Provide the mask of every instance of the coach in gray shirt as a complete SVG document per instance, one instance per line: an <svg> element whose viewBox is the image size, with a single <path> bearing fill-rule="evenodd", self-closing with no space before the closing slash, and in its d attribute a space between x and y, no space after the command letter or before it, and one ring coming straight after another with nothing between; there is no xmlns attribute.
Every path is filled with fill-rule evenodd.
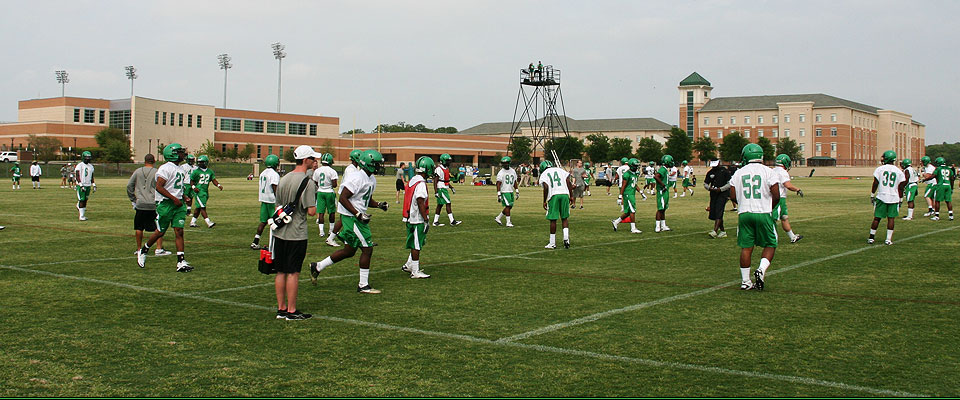
<svg viewBox="0 0 960 400"><path fill-rule="evenodd" d="M135 211L134 227L138 250L142 245L144 231L152 232L156 231L156 212L155 193L156 179L155 156L148 153L144 158L144 166L134 171L127 184L127 194ZM170 251L164 250L161 237L157 242L155 255L159 256L170 255Z"/></svg>
<svg viewBox="0 0 960 400"><path fill-rule="evenodd" d="M309 146L303 145L296 148L294 152L296 167L281 179L276 190L276 204L280 206L292 203L302 182L306 181L306 186L292 215L292 221L272 231L273 239L271 248L274 268L277 273L275 280L275 289L278 305L276 319L297 320L309 319L312 315L297 310L296 305L300 274L306 253L308 240L308 225L305 217L316 215L317 184L312 178L312 170L316 168L316 159L321 157L321 153L317 153Z"/></svg>

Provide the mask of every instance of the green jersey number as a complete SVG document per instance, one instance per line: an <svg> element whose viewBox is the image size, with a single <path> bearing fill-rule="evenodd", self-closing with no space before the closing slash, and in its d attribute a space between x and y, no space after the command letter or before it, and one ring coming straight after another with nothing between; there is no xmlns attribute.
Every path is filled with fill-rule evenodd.
<svg viewBox="0 0 960 400"><path fill-rule="evenodd" d="M507 184L508 185L513 185L515 181L515 177L512 175L506 175L504 178L503 183Z"/></svg>
<svg viewBox="0 0 960 400"><path fill-rule="evenodd" d="M319 174L319 178L318 182L322 185L325 185L326 180L325 177L325 173L321 173Z"/></svg>
<svg viewBox="0 0 960 400"><path fill-rule="evenodd" d="M261 193L265 193L267 178L268 177L264 176L262 177L261 178L261 184L260 182L261 189Z"/></svg>
<svg viewBox="0 0 960 400"><path fill-rule="evenodd" d="M762 199L760 192L762 180L759 175L743 175L742 180L743 194L745 199Z"/></svg>
<svg viewBox="0 0 960 400"><path fill-rule="evenodd" d="M549 183L550 181L551 188L553 187L557 187L561 186L562 182L559 177L559 175L557 171L556 171L551 174L547 174Z"/></svg>
<svg viewBox="0 0 960 400"><path fill-rule="evenodd" d="M898 174L888 171L884 171L883 174L883 180L880 182L882 186L893 187L894 187L896 181L897 175Z"/></svg>
<svg viewBox="0 0 960 400"><path fill-rule="evenodd" d="M182 189L182 182L184 175L179 173L175 176L176 178L174 182L174 189Z"/></svg>
<svg viewBox="0 0 960 400"><path fill-rule="evenodd" d="M372 192L372 188L368 188L364 195L362 197L364 204L368 204L370 197L371 199Z"/></svg>

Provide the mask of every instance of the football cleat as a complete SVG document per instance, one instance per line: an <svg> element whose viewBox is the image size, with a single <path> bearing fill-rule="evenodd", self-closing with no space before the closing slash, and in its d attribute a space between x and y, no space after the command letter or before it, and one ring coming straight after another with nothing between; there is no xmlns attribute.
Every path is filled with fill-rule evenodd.
<svg viewBox="0 0 960 400"><path fill-rule="evenodd" d="M425 273L421 271L416 271L418 272L411 273L410 276L411 279L421 279L430 278L430 275L426 274Z"/></svg>
<svg viewBox="0 0 960 400"><path fill-rule="evenodd" d="M408 263L404 263L401 267L401 271L408 273L412 272L411 271Z"/></svg>
<svg viewBox="0 0 960 400"><path fill-rule="evenodd" d="M867 240L867 244L874 244L875 242L875 240L871 238Z"/></svg>
<svg viewBox="0 0 960 400"><path fill-rule="evenodd" d="M155 252L155 256L165 256L170 255L173 253L164 249L156 249Z"/></svg>
<svg viewBox="0 0 960 400"><path fill-rule="evenodd" d="M933 212L927 212L923 214L924 217L928 217L934 214L933 213Z"/></svg>
<svg viewBox="0 0 960 400"><path fill-rule="evenodd" d="M285 319L287 315L288 314L286 310L282 310L278 309L276 313L276 319Z"/></svg>
<svg viewBox="0 0 960 400"><path fill-rule="evenodd" d="M260 245L259 244L254 242L255 243L251 243L250 248L254 250L258 250L260 249Z"/></svg>
<svg viewBox="0 0 960 400"><path fill-rule="evenodd" d="M893 242L889 240L885 240L884 244L887 245L893 245Z"/></svg>
<svg viewBox="0 0 960 400"><path fill-rule="evenodd" d="M336 240L331 237L324 242L329 246L334 247L339 247L340 245L340 244L336 242Z"/></svg>
<svg viewBox="0 0 960 400"><path fill-rule="evenodd" d="M668 227L669 226L664 225L661 230L662 231L666 232L667 231L671 231L673 230Z"/></svg>
<svg viewBox="0 0 960 400"><path fill-rule="evenodd" d="M435 222L431 225L434 226L444 226L444 224L443 223Z"/></svg>
<svg viewBox="0 0 960 400"><path fill-rule="evenodd" d="M556 247L557 246L553 243L550 243L543 247L546 249L555 249Z"/></svg>
<svg viewBox="0 0 960 400"><path fill-rule="evenodd" d="M369 284L367 285L362 287L358 287L357 290L358 293L367 294L380 294L381 292L382 291L373 288Z"/></svg>
<svg viewBox="0 0 960 400"><path fill-rule="evenodd" d="M803 237L802 235L796 235L791 241L791 243L795 243L800 241Z"/></svg>
<svg viewBox="0 0 960 400"><path fill-rule="evenodd" d="M570 241L568 240L563 240L563 244L564 248L569 249L570 247Z"/></svg>
<svg viewBox="0 0 960 400"><path fill-rule="evenodd" d="M930 218L932 222L933 221L938 221L941 219L937 216L934 216Z"/></svg>
<svg viewBox="0 0 960 400"><path fill-rule="evenodd" d="M616 220L612 220L611 222L613 226L613 231L616 232L618 228L618 224L617 224Z"/></svg>
<svg viewBox="0 0 960 400"><path fill-rule="evenodd" d="M286 313L285 318L285 319L289 321L294 320L304 320L312 318L312 314L303 313L298 310L295 311Z"/></svg>
<svg viewBox="0 0 960 400"><path fill-rule="evenodd" d="M194 268L190 266L185 260L178 263L177 266L176 272L191 272Z"/></svg>
<svg viewBox="0 0 960 400"><path fill-rule="evenodd" d="M743 282L745 283L741 283L740 290L751 290L755 287L754 286L752 283L748 282Z"/></svg>
<svg viewBox="0 0 960 400"><path fill-rule="evenodd" d="M710 231L708 234L709 236L713 238L717 238L718 237L718 233L715 231Z"/></svg>
<svg viewBox="0 0 960 400"><path fill-rule="evenodd" d="M952 221L954 220L954 216L950 215L952 216L949 216L949 220Z"/></svg>
<svg viewBox="0 0 960 400"><path fill-rule="evenodd" d="M903 217L902 220L907 221L909 221L913 219L914 218L908 217Z"/></svg>
<svg viewBox="0 0 960 400"><path fill-rule="evenodd" d="M758 269L754 271L755 282L756 280L754 287L755 285L756 290L761 291L763 291L764 287L764 283L765 273L759 269Z"/></svg>
<svg viewBox="0 0 960 400"><path fill-rule="evenodd" d="M137 254L137 261L138 265L141 269L145 267L146 253L141 251L142 250L138 250L136 254Z"/></svg>
<svg viewBox="0 0 960 400"><path fill-rule="evenodd" d="M511 223L508 223L504 226L509 227L513 227L515 226Z"/></svg>
<svg viewBox="0 0 960 400"><path fill-rule="evenodd" d="M463 223L459 220L455 220L449 224L452 226L457 226Z"/></svg>
<svg viewBox="0 0 960 400"><path fill-rule="evenodd" d="M194 228L199 226L194 222L191 222L189 225L189 227L193 227Z"/></svg>
<svg viewBox="0 0 960 400"><path fill-rule="evenodd" d="M314 287L315 286L317 285L317 281L320 271L318 268L318 263L314 262L310 262L310 275L311 283Z"/></svg>
<svg viewBox="0 0 960 400"><path fill-rule="evenodd" d="M498 225L503 226L503 225L502 221L498 218L495 218L495 221Z"/></svg>
<svg viewBox="0 0 960 400"><path fill-rule="evenodd" d="M87 221L88 219L84 216L80 216L79 219L79 221Z"/></svg>
<svg viewBox="0 0 960 400"><path fill-rule="evenodd" d="M214 222L210 222L212 223L208 224L208 228L212 228L217 224Z"/></svg>
<svg viewBox="0 0 960 400"><path fill-rule="evenodd" d="M725 231L722 231L717 234L717 238L724 238L728 236Z"/></svg>
<svg viewBox="0 0 960 400"><path fill-rule="evenodd" d="M661 228L660 227L656 227L655 229L655 233L657 233L661 232Z"/></svg>

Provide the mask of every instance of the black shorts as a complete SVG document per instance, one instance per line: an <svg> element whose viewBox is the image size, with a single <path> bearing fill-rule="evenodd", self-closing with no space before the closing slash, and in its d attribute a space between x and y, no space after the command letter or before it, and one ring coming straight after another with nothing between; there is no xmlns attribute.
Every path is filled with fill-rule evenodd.
<svg viewBox="0 0 960 400"><path fill-rule="evenodd" d="M405 190L405 186L402 179L397 179L396 182L396 190L399 191L403 191Z"/></svg>
<svg viewBox="0 0 960 400"><path fill-rule="evenodd" d="M279 273L300 273L302 269L302 265L306 254L308 241L304 240L288 241L274 237L273 250L273 263L275 271Z"/></svg>
<svg viewBox="0 0 960 400"><path fill-rule="evenodd" d="M32 176L31 179L34 182L39 182L40 180L40 176Z"/></svg>
<svg viewBox="0 0 960 400"><path fill-rule="evenodd" d="M720 193L710 192L710 205L709 220L718 220L723 218L725 205L728 199L728 192Z"/></svg>
<svg viewBox="0 0 960 400"><path fill-rule="evenodd" d="M611 187L612 185L612 183L607 179L599 179L594 183L598 186L602 186Z"/></svg>
<svg viewBox="0 0 960 400"><path fill-rule="evenodd" d="M155 210L136 210L134 222L134 229L137 231L147 231L152 232L156 230L156 217L157 215Z"/></svg>

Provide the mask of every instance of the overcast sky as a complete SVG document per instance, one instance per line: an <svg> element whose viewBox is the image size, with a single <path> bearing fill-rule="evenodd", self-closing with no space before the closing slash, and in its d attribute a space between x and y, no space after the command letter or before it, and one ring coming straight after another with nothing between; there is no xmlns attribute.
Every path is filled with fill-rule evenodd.
<svg viewBox="0 0 960 400"><path fill-rule="evenodd" d="M960 1L504 1L263 2L227 1L6 1L0 17L3 57L0 67L0 121L16 121L17 100L60 96L53 71L64 68L70 73L67 96L115 99L129 96L130 88L122 67L137 66L136 96L223 106L223 76L215 56L229 52L235 65L229 72L227 107L269 111L276 110L277 61L272 57L270 43L285 43L288 55L283 64L282 111L340 117L342 132L357 126L368 131L380 121L467 128L483 122L511 121L519 84L519 69L538 60L562 70L562 88L567 114L574 118L654 117L670 124L678 124L678 82L695 70L714 84L713 97L768 94L823 93L907 113L927 126L928 143L960 140L949 127L960 90L958 42L960 38Z"/></svg>

